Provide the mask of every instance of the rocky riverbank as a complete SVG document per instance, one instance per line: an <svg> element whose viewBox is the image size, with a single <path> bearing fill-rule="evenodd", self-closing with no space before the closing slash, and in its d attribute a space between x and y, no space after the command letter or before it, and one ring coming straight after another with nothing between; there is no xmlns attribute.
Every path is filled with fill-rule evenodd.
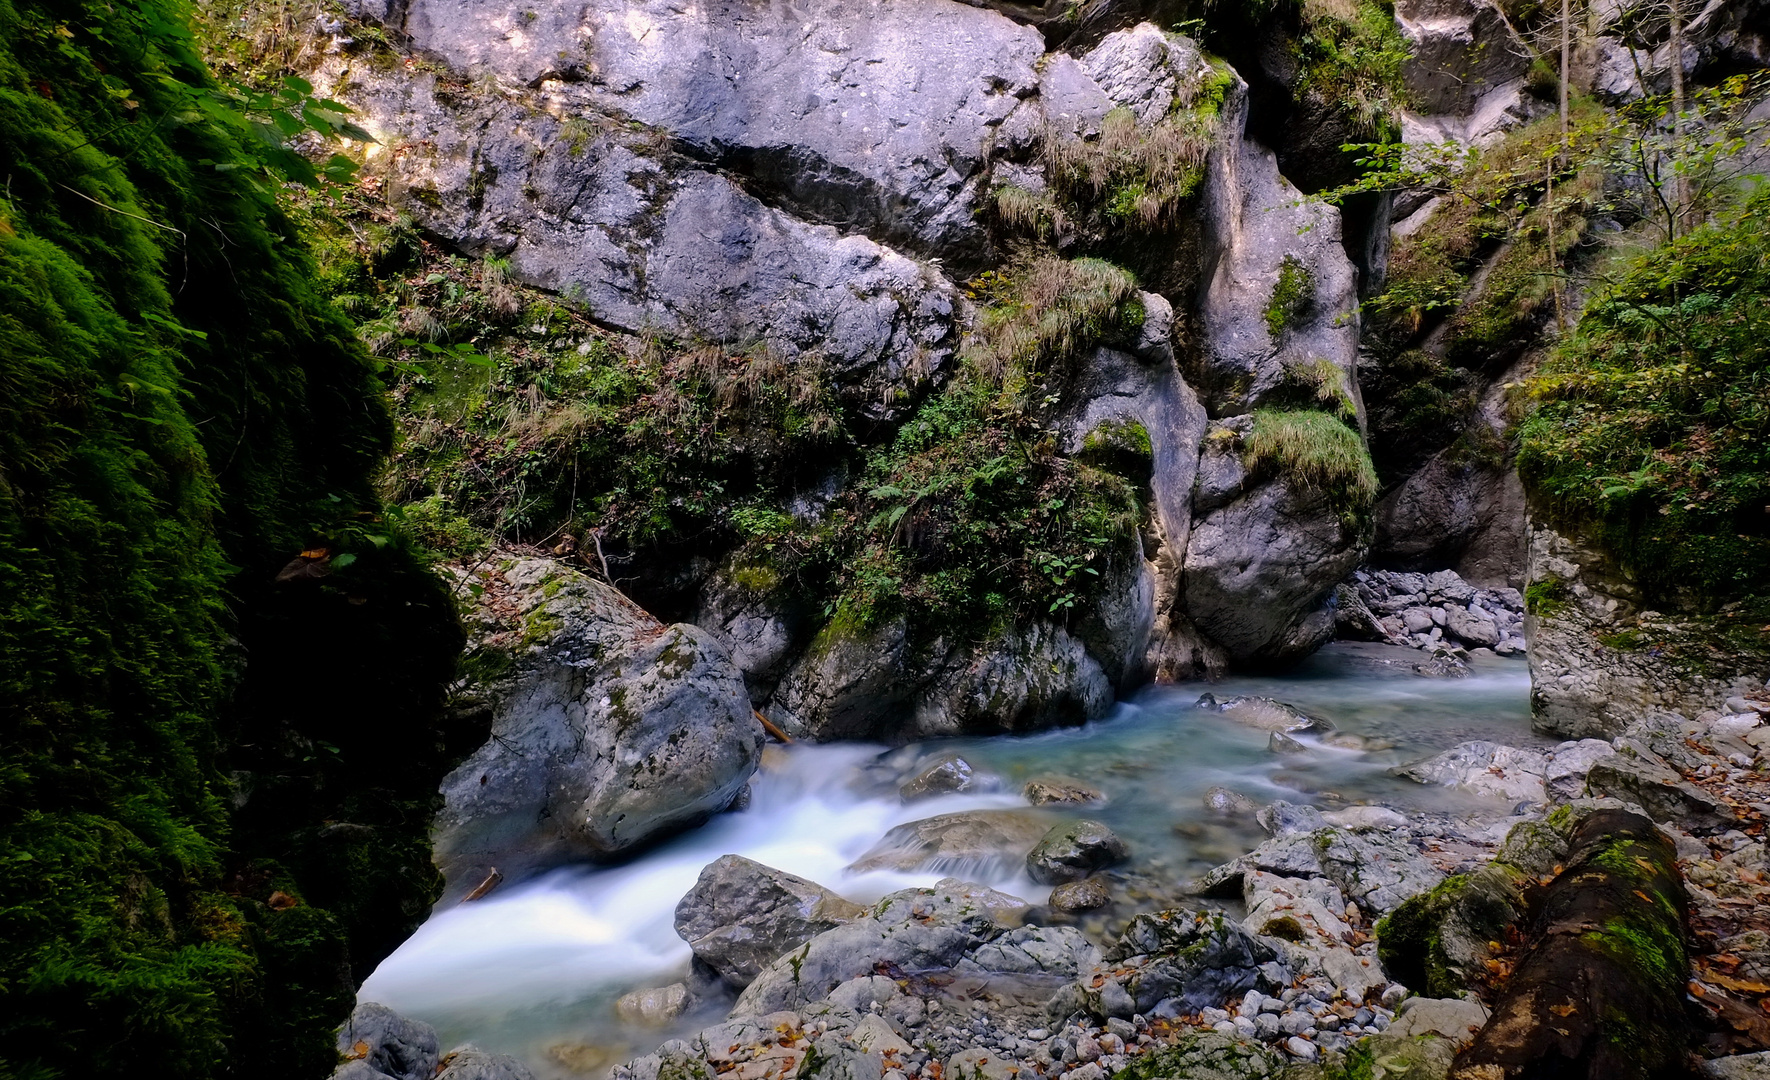
<svg viewBox="0 0 1770 1080"><path fill-rule="evenodd" d="M1768 695L1735 699L1736 711L1645 716L1613 740L1585 739L1542 748L1475 741L1394 771L1406 779L1470 795L1469 808L1447 812L1358 804L1332 809L1282 802L1264 806L1222 787L1206 796L1213 814L1256 819L1268 839L1183 887L1183 903L1118 919L1060 901L1090 885L1104 895L1124 845L1084 814L1099 792L1053 777L1027 784L1027 800L1061 817L1032 826L1020 810L937 815L896 830L865 856L908 868L989 856L1024 859L1038 880L1066 883L1043 905L955 878L858 906L820 885L733 855L710 864L676 910L676 928L696 957L684 982L628 994L616 1007L633 1023L667 1025L690 1010L729 1009L726 1020L610 1070L611 1080L653 1080L733 1074L745 1080L839 1074L859 1080L947 1080L952 1077L1144 1080L1156 1076L1265 1077L1337 1076L1351 1062L1385 1060L1392 1075L1450 1078L1457 1052L1478 1035L1529 949L1535 892L1569 863L1582 825L1598 813L1639 815L1664 837L1688 892L1689 1005L1700 1022L1690 1042L1708 1076L1753 1076L1767 1064L1770 942L1757 917L1770 893L1763 825L1770 806ZM893 773L908 801L991 781L958 756L895 755L876 766ZM1332 753L1312 719L1269 699L1208 702L1230 722L1297 733L1303 753ZM374 1040L361 1040L347 1080L378 1080ZM479 1076L522 1077L514 1061Z"/></svg>
<svg viewBox="0 0 1770 1080"><path fill-rule="evenodd" d="M1485 649L1503 657L1525 652L1523 595L1513 588L1477 588L1449 569L1431 574L1360 569L1337 593L1336 628L1339 636L1356 640L1373 640L1429 651L1451 659L1465 658L1469 652Z"/></svg>

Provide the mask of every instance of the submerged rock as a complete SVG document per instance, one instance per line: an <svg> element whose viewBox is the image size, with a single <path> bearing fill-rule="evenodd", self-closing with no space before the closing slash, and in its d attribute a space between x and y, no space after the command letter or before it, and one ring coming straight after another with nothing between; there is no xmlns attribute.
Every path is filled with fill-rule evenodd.
<svg viewBox="0 0 1770 1080"><path fill-rule="evenodd" d="M450 1052L442 1059L440 1072L436 1073L435 1080L535 1080L533 1073L522 1063L512 1056L489 1053L476 1047L468 1046Z"/></svg>
<svg viewBox="0 0 1770 1080"><path fill-rule="evenodd" d="M1098 804L1105 801L1105 795L1098 789L1067 777L1052 776L1035 778L1028 781L1023 789L1023 795L1033 806Z"/></svg>
<svg viewBox="0 0 1770 1080"><path fill-rule="evenodd" d="M663 1027L673 1022L685 1012L690 1002L690 995L686 984L676 983L668 986L633 991L620 997L615 1004L616 1013L624 1022L654 1027Z"/></svg>
<svg viewBox="0 0 1770 1080"><path fill-rule="evenodd" d="M675 930L690 946L696 958L716 972L734 989L743 989L772 961L818 934L860 916L865 909L812 882L736 855L725 855L703 869L696 884L676 905Z"/></svg>
<svg viewBox="0 0 1770 1080"><path fill-rule="evenodd" d="M1093 910L1104 907L1111 903L1111 893L1106 883L1098 877L1089 877L1081 880L1067 882L1054 888L1048 901L1050 907L1059 911L1072 912Z"/></svg>
<svg viewBox="0 0 1770 1080"><path fill-rule="evenodd" d="M1249 797L1223 787L1217 786L1208 789L1204 796L1204 805L1207 810L1222 817L1235 818L1252 818L1260 809L1259 804Z"/></svg>
<svg viewBox="0 0 1770 1080"><path fill-rule="evenodd" d="M1326 722L1307 716L1294 707L1271 698L1252 696L1239 696L1221 700L1207 692L1196 701L1195 708L1216 712L1240 724L1254 729L1275 732L1289 732L1330 729Z"/></svg>
<svg viewBox="0 0 1770 1080"><path fill-rule="evenodd" d="M972 765L961 756L948 753L924 768L900 787L900 795L904 801L908 802L937 795L968 791L978 785L983 778L977 776Z"/></svg>
<svg viewBox="0 0 1770 1080"><path fill-rule="evenodd" d="M986 867L1009 867L1021 863L1050 828L1049 818L1032 812L1009 810L978 810L939 815L895 827L849 867L856 873L885 869L905 871L928 870L967 873Z"/></svg>

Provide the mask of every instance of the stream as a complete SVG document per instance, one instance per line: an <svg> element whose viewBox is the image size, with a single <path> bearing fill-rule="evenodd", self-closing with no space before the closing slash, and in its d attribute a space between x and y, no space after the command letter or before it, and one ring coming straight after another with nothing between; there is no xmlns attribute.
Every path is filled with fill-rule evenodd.
<svg viewBox="0 0 1770 1080"><path fill-rule="evenodd" d="M1078 922L1085 931L1105 936L1139 911L1190 901L1179 891L1182 883L1254 847L1265 836L1252 821L1227 822L1205 810L1204 792L1221 785L1261 803L1284 800L1330 809L1359 802L1452 812L1493 805L1392 777L1386 770L1476 738L1522 746L1549 745L1530 731L1528 672L1523 659L1483 658L1467 678L1426 678L1373 659L1424 656L1391 647L1335 643L1286 674L1147 688L1088 726L1021 736L958 738L894 749L864 744L769 746L747 810L719 817L621 866L571 866L437 912L369 977L359 995L436 1026L444 1049L467 1042L524 1059L543 1079L589 1076L722 1018L730 1002L716 1002L662 1030L628 1027L615 1018L613 1000L631 989L677 982L687 971L690 949L673 931L673 908L708 862L731 852L818 882L859 903L955 874L1042 904L1050 890L1031 881L1020 864L1002 859L917 873L852 873L844 869L898 824L952 811L1026 807L1020 788L1033 776L1068 776L1105 792L1106 804L1048 812L1052 820L1083 816L1106 823L1128 843L1132 860L1108 874L1117 904ZM1206 690L1216 696L1268 695L1330 722L1341 736L1362 736L1365 749L1345 749L1304 736L1308 753L1283 755L1268 750L1268 735L1193 705ZM918 763L957 751L981 773L1001 778L994 790L945 795L903 805L896 788Z"/></svg>

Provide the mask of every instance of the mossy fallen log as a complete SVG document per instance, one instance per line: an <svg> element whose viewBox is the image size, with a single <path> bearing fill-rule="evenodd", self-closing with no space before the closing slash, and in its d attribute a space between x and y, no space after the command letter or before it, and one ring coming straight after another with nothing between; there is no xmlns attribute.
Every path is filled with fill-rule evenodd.
<svg viewBox="0 0 1770 1080"><path fill-rule="evenodd" d="M1528 949L1494 1007L1490 1021L1457 1060L1452 1080L1493 1080L1545 1076L1599 1080L1644 1080L1681 1075L1691 1032L1682 997L1689 968L1685 937L1688 898L1676 867L1674 846L1644 817L1617 809L1594 813L1575 830L1566 869L1549 884L1533 906Z"/></svg>

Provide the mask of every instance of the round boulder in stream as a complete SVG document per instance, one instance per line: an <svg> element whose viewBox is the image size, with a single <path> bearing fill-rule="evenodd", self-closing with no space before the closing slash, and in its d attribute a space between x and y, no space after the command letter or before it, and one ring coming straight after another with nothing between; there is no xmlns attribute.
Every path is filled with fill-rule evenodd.
<svg viewBox="0 0 1770 1080"><path fill-rule="evenodd" d="M675 908L675 927L697 958L718 973L734 989L743 990L772 961L816 935L862 915L865 909L810 881L736 855L726 855L704 867L697 882Z"/></svg>
<svg viewBox="0 0 1770 1080"><path fill-rule="evenodd" d="M1060 884L1085 878L1094 872L1124 859L1128 853L1124 842L1102 823L1087 820L1057 825L1047 832L1027 856L1027 869L1030 876L1040 884Z"/></svg>

